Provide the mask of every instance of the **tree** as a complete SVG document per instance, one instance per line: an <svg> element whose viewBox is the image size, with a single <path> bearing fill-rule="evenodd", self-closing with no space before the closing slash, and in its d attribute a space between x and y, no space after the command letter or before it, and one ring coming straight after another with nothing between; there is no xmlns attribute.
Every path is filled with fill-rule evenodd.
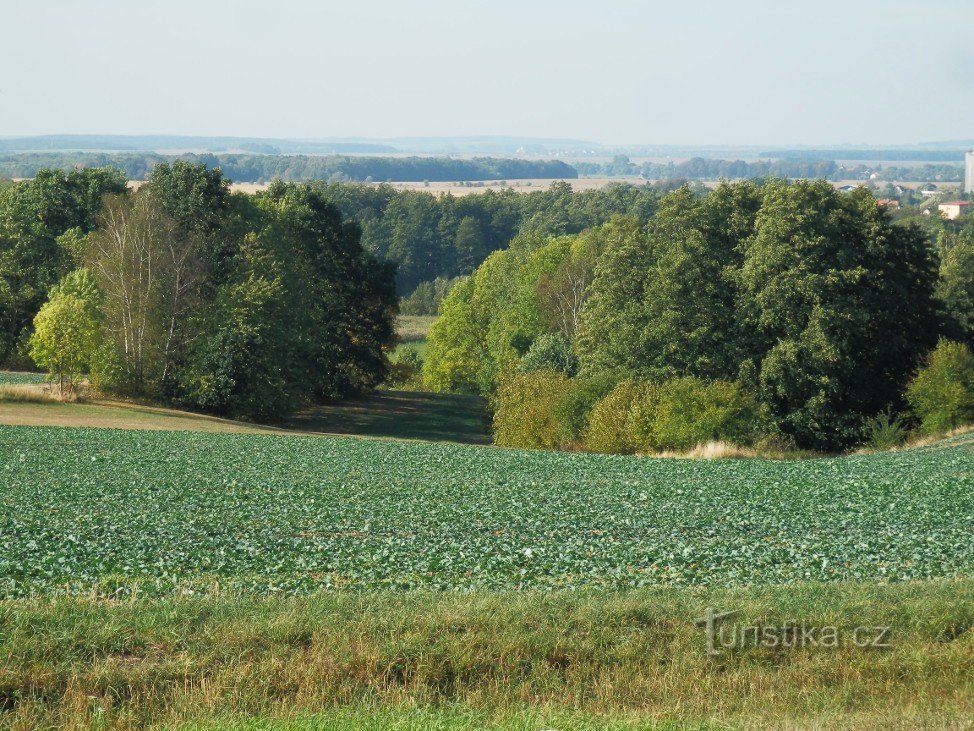
<svg viewBox="0 0 974 731"><path fill-rule="evenodd" d="M864 439L864 421L900 400L903 386L915 368L919 355L930 350L942 325L934 295L936 272L934 256L923 234L915 228L895 226L866 190L842 196L825 182L769 183L752 237L746 240L740 278L740 325L749 340L750 362L742 364L742 375L756 387L759 399L769 407L781 430L802 446L825 450L843 449Z"/></svg>
<svg viewBox="0 0 974 731"><path fill-rule="evenodd" d="M88 247L86 261L104 297L104 325L109 347L113 347L123 367L127 387L136 393L143 393L149 385L163 382L170 373L176 348L177 322L187 312L196 280L193 258L194 243L179 230L175 221L166 215L150 191L141 191L133 196L115 196L107 199L100 218L101 227L87 237Z"/></svg>
<svg viewBox="0 0 974 731"><path fill-rule="evenodd" d="M45 301L50 288L65 274L79 264L58 238L75 228L74 237L81 236L93 228L104 196L111 194L123 194L126 190L126 179L117 169L89 168L64 173L56 170L40 170L33 179L0 189L0 364L14 358L19 343L26 342L33 317Z"/></svg>
<svg viewBox="0 0 974 731"><path fill-rule="evenodd" d="M733 274L740 258L736 246L738 238L749 234L758 202L757 190L751 184L723 185L702 202L685 186L665 198L643 235L632 227L609 248L599 265L582 312L578 338L584 373L617 370L623 376L659 381L686 374L707 378L735 379L739 356L738 329L734 326L736 289Z"/></svg>
<svg viewBox="0 0 974 731"><path fill-rule="evenodd" d="M570 341L561 333L547 333L538 337L532 344L519 365L518 370L523 373L542 371L555 372L570 377L576 374L578 367L578 359L572 349Z"/></svg>
<svg viewBox="0 0 974 731"><path fill-rule="evenodd" d="M78 380L92 359L98 344L98 321L90 303L68 292L54 292L52 297L40 310L34 319L34 331L30 339L30 355L38 366L47 369L51 377L58 382L61 395L72 392L74 383Z"/></svg>
<svg viewBox="0 0 974 731"><path fill-rule="evenodd" d="M487 253L485 241L479 225L476 219L470 216L464 216L456 228L454 247L456 253L457 267L459 274L468 274L474 270L485 257Z"/></svg>
<svg viewBox="0 0 974 731"><path fill-rule="evenodd" d="M968 234L954 238L949 246L942 246L940 269L940 279L937 289L938 296L943 301L952 325L957 330L957 337L974 346L974 235Z"/></svg>
<svg viewBox="0 0 974 731"><path fill-rule="evenodd" d="M922 432L934 434L965 425L974 423L974 356L965 344L941 340L928 357L924 366L909 384L906 392L907 398L914 412L920 418Z"/></svg>

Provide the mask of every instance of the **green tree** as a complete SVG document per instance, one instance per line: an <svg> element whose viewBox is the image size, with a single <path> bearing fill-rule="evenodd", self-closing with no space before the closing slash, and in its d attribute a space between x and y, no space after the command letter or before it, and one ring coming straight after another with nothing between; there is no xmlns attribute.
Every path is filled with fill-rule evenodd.
<svg viewBox="0 0 974 731"><path fill-rule="evenodd" d="M914 412L920 419L923 432L933 434L974 423L974 356L965 344L941 340L928 357L924 366L909 384L906 392L907 398Z"/></svg>
<svg viewBox="0 0 974 731"><path fill-rule="evenodd" d="M58 382L61 395L71 392L76 381L80 378L91 361L98 344L98 321L89 302L65 291L54 293L52 297L39 311L34 319L34 330L29 342L30 354L35 363L48 371L52 379Z"/></svg>
<svg viewBox="0 0 974 731"><path fill-rule="evenodd" d="M741 326L749 338L751 361L742 365L742 376L755 384L760 400L769 406L781 430L803 447L834 451L857 443L865 437L864 422L898 400L919 355L931 348L942 325L933 292L936 281L935 261L925 236L916 228L895 226L866 190L843 196L825 182L769 183L755 225L755 234L745 244L740 296Z"/></svg>
<svg viewBox="0 0 974 731"><path fill-rule="evenodd" d="M460 274L468 274L474 270L487 255L486 243L477 220L470 216L464 216L460 221L456 229L454 246L456 252L457 268Z"/></svg>
<svg viewBox="0 0 974 731"><path fill-rule="evenodd" d="M625 376L653 380L665 380L685 373L707 378L734 378L740 357L739 333L735 325L735 273L740 261L739 239L750 234L760 197L752 184L723 185L701 202L686 186L667 196L648 225L646 236L633 231L608 250L598 268L581 321L578 344L586 374L615 369Z"/></svg>
<svg viewBox="0 0 974 731"><path fill-rule="evenodd" d="M123 194L126 190L125 177L117 170L100 168L74 170L66 174L55 170L40 170L32 180L20 182L0 190L0 363L8 362L14 357L18 343L26 342L33 317L45 301L50 288L65 274L79 264L59 242L59 238L73 228L81 235L93 229L104 197L110 194Z"/></svg>
<svg viewBox="0 0 974 731"><path fill-rule="evenodd" d="M942 247L940 269L940 279L937 289L938 296L943 301L952 325L956 328L958 337L970 344L974 344L974 235L957 236L949 246Z"/></svg>

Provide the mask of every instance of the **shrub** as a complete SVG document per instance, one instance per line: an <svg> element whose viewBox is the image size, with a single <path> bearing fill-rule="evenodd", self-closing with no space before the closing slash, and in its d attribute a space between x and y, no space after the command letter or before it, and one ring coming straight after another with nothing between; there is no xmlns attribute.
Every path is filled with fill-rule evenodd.
<svg viewBox="0 0 974 731"><path fill-rule="evenodd" d="M709 382L690 377L669 380L659 385L625 380L593 408L586 436L586 446L595 451L626 454L641 451L684 451L709 442L724 441L739 445L752 443L764 423L764 412L754 398L736 383L723 381Z"/></svg>
<svg viewBox="0 0 974 731"><path fill-rule="evenodd" d="M521 372L526 373L547 370L561 373L571 378L578 372L578 360L568 339L562 333L548 333L539 336L532 344L518 366Z"/></svg>
<svg viewBox="0 0 974 731"><path fill-rule="evenodd" d="M887 410L866 422L868 437L867 445L872 449L879 450L887 450L901 445L907 439L908 431L902 419L893 415L891 411Z"/></svg>
<svg viewBox="0 0 974 731"><path fill-rule="evenodd" d="M619 383L603 398L594 406L589 417L584 440L586 448L598 452L621 454L632 454L638 450L633 422L634 405L639 399L644 397L647 385L634 380L627 380Z"/></svg>
<svg viewBox="0 0 974 731"><path fill-rule="evenodd" d="M391 361L385 384L392 387L416 386L420 382L423 361L418 352L410 348L404 348L399 351Z"/></svg>
<svg viewBox="0 0 974 731"><path fill-rule="evenodd" d="M921 423L921 432L928 434L945 431L974 422L974 357L966 345L942 339L928 357L925 365L907 387L906 397Z"/></svg>
<svg viewBox="0 0 974 731"><path fill-rule="evenodd" d="M653 419L643 441L654 449L686 450L711 441L725 441L740 445L752 443L764 420L762 410L754 398L735 382L721 381L704 381L690 376L670 380L660 385L653 394L648 409L654 409Z"/></svg>
<svg viewBox="0 0 974 731"><path fill-rule="evenodd" d="M593 378L576 378L571 381L572 386L570 391L556 406L555 417L560 426L566 441L576 445L583 440L590 414L597 403L612 391L615 382L611 377L605 375Z"/></svg>
<svg viewBox="0 0 974 731"><path fill-rule="evenodd" d="M550 371L538 371L530 373L516 373L503 378L494 398L493 434L496 445L511 447L553 449L568 446L570 439L558 417L560 406L573 392L573 383L562 374Z"/></svg>

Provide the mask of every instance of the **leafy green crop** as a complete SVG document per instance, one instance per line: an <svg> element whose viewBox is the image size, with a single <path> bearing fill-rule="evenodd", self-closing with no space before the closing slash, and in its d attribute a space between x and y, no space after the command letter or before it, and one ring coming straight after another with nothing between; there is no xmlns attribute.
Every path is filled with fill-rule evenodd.
<svg viewBox="0 0 974 731"><path fill-rule="evenodd" d="M13 385L36 384L41 384L47 381L45 374L39 373L4 371L0 371L0 385Z"/></svg>
<svg viewBox="0 0 974 731"><path fill-rule="evenodd" d="M77 592L162 594L214 590L299 593L324 588L435 588L439 589L780 583L805 580L902 579L974 575L974 447L960 438L928 448L888 454L793 462L660 460L344 438L16 427L0 427L0 597Z"/></svg>

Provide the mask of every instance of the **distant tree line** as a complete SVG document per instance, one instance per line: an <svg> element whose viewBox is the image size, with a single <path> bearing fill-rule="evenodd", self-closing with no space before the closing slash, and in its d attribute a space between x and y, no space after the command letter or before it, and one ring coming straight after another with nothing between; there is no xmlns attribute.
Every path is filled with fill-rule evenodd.
<svg viewBox="0 0 974 731"><path fill-rule="evenodd" d="M810 157L752 161L694 158L680 162L635 164L626 155L617 155L609 162L577 162L572 164L582 176L640 176L647 179L729 180L766 178L770 177L794 179L867 180L875 173L881 180L912 182L934 181L953 182L963 181L963 166L958 164L928 164L904 166L839 164L833 160L823 160Z"/></svg>
<svg viewBox="0 0 974 731"><path fill-rule="evenodd" d="M838 170L836 162L828 160L763 160L748 162L740 160L725 160L696 157L680 162L657 163L647 162L638 165L631 162L627 156L619 155L609 162L578 162L573 165L581 175L595 176L639 175L647 179L669 179L678 178L707 180L764 178L768 177L816 179L833 177Z"/></svg>
<svg viewBox="0 0 974 731"><path fill-rule="evenodd" d="M220 169L231 181L260 183L278 179L290 182L321 180L327 181L384 182L419 181L443 182L485 180L577 178L576 170L563 162L555 160L526 160L506 158L390 157L239 154L189 154L173 156L150 153L114 153L56 152L52 153L24 153L0 155L0 176L11 178L31 178L43 169L58 169L66 172L81 167L109 167L120 169L129 180L145 180L157 164L179 160Z"/></svg>
<svg viewBox="0 0 974 731"><path fill-rule="evenodd" d="M279 418L303 404L371 389L385 378L397 305L393 265L378 261L361 246L361 231L313 188L278 182L258 195L229 194L229 181L217 170L181 161L156 165L147 186L128 192L124 175L115 170L39 171L34 179L0 189L0 363L13 364L28 354L66 385L85 373L102 392L136 396L259 421Z"/></svg>
<svg viewBox="0 0 974 731"><path fill-rule="evenodd" d="M936 162L964 162L964 150L884 149L833 149L799 149L771 150L760 153L760 157L783 158L797 160L838 160L899 161Z"/></svg>
<svg viewBox="0 0 974 731"><path fill-rule="evenodd" d="M577 235L556 236L526 231L452 288L430 333L423 378L429 389L482 392L493 406L495 441L511 446L585 448L615 453L689 448L700 442L724 439L746 444L771 439L782 444L831 452L859 445L903 419L918 419L926 429L974 421L974 366L968 349L974 344L974 230L944 222L937 244L918 226L896 224L866 189L841 194L825 181L722 184L704 197L685 187L665 197L647 222L623 216Z"/></svg>

